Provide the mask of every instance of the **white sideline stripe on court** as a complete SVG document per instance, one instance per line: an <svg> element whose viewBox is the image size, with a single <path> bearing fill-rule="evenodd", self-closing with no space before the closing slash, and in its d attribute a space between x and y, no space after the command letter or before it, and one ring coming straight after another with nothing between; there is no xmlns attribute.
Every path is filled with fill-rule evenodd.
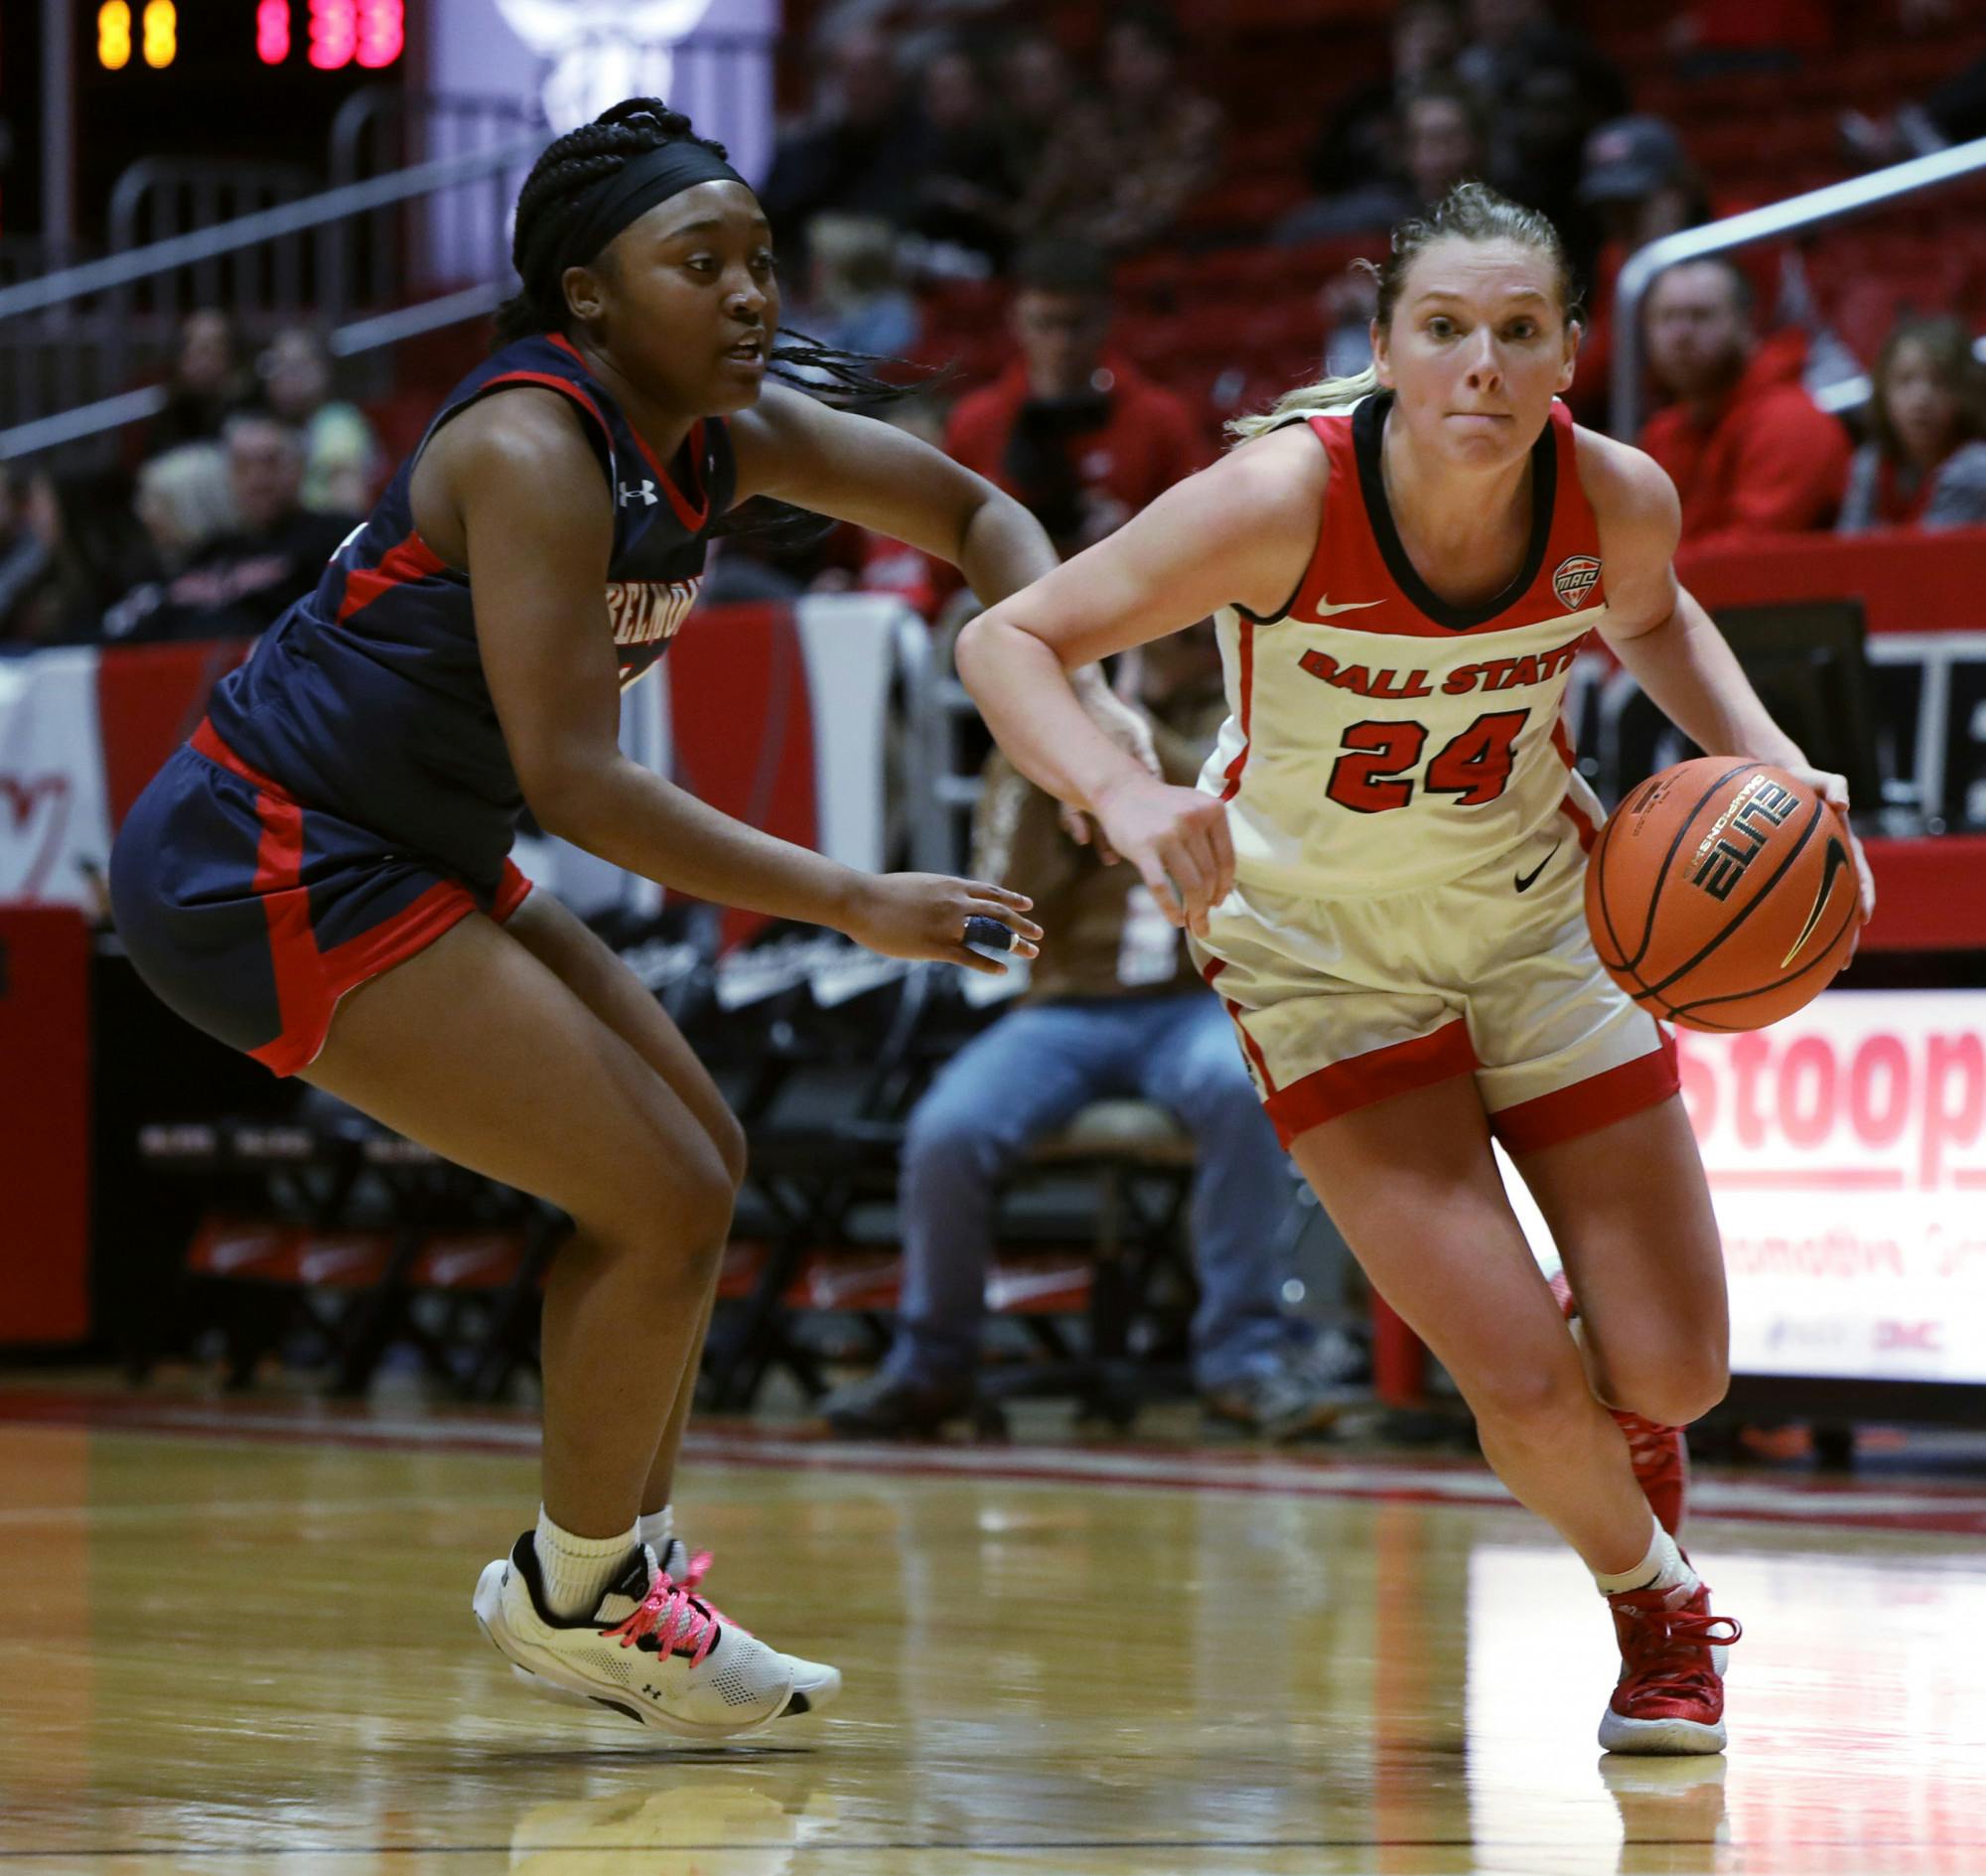
<svg viewBox="0 0 1986 1876"><path fill-rule="evenodd" d="M1315 1498L1381 1499L1406 1495L1477 1505L1513 1505L1501 1484L1485 1469L1331 1463L1313 1466L1240 1457L1233 1464L1195 1453L1119 1452L1085 1448L889 1446L691 1432L685 1442L686 1455L705 1462L907 1476L997 1477L1049 1484L1098 1484L1273 1493ZM540 1441L536 1425L496 1421L449 1422L418 1418L322 1419L160 1403L93 1421L102 1431L187 1432L221 1438L269 1436L353 1446L535 1452ZM1973 1492L1908 1492L1820 1489L1792 1482L1696 1480L1691 1489L1692 1513L1738 1518L1853 1523L1902 1518L1986 1519L1986 1496Z"/></svg>

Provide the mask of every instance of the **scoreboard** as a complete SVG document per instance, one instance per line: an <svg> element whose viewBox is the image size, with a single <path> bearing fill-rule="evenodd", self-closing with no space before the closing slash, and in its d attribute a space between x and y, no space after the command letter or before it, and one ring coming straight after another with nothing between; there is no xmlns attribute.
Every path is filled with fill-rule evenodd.
<svg viewBox="0 0 1986 1876"><path fill-rule="evenodd" d="M410 9L403 0L71 0L74 206L77 230L85 239L102 237L104 210L117 175L141 157L288 162L324 177L331 126L340 106L358 88L403 82L409 60Z"/></svg>
<svg viewBox="0 0 1986 1876"><path fill-rule="evenodd" d="M384 70L399 61L405 46L404 0L251 0L230 7L188 0L188 12L200 21L201 52L209 61L227 59L222 35L230 33L239 41L235 63L246 66L244 50L252 45L254 61L265 67L284 67L294 58L321 72ZM156 71L169 71L180 62L181 8L177 0L99 0L95 10L95 63L105 72L122 72L137 62Z"/></svg>

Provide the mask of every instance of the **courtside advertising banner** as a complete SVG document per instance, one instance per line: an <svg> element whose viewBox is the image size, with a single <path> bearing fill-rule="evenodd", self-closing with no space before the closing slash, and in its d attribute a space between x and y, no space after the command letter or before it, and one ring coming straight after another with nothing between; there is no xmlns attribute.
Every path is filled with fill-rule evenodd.
<svg viewBox="0 0 1986 1876"><path fill-rule="evenodd" d="M1677 1031L1683 1097L1702 1150L1724 1246L1731 1301L1731 1368L1739 1374L1986 1383L1986 991L1863 992L1836 990L1769 1029L1729 1036ZM1505 1183L1542 1265L1559 1261L1542 1219L1506 1160Z"/></svg>

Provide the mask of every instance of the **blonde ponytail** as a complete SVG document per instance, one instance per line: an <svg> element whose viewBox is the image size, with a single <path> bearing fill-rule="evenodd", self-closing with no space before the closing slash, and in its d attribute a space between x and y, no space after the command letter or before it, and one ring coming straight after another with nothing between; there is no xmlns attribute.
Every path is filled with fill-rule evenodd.
<svg viewBox="0 0 1986 1876"><path fill-rule="evenodd" d="M1329 378L1298 387L1283 394L1269 410L1249 413L1229 420L1224 427L1237 443L1252 439L1300 418L1345 410L1381 387L1375 367L1369 366L1354 375Z"/></svg>

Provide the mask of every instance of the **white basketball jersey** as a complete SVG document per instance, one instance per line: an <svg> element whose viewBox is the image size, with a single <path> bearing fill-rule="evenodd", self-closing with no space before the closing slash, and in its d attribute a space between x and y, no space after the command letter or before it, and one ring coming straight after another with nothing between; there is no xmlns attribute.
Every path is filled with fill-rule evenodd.
<svg viewBox="0 0 1986 1876"><path fill-rule="evenodd" d="M1216 617L1230 712L1198 785L1227 802L1239 884L1297 897L1373 897L1457 878L1524 839L1564 805L1585 841L1602 818L1598 800L1576 772L1560 715L1568 674L1581 644L1606 611L1597 521L1577 478L1573 419L1558 402L1532 456L1533 521L1524 565L1507 590L1478 608L1451 607L1428 589L1408 560L1385 500L1378 449L1390 393L1375 393L1347 412L1307 420L1332 460L1316 552L1286 611L1266 620L1231 606Z"/></svg>

